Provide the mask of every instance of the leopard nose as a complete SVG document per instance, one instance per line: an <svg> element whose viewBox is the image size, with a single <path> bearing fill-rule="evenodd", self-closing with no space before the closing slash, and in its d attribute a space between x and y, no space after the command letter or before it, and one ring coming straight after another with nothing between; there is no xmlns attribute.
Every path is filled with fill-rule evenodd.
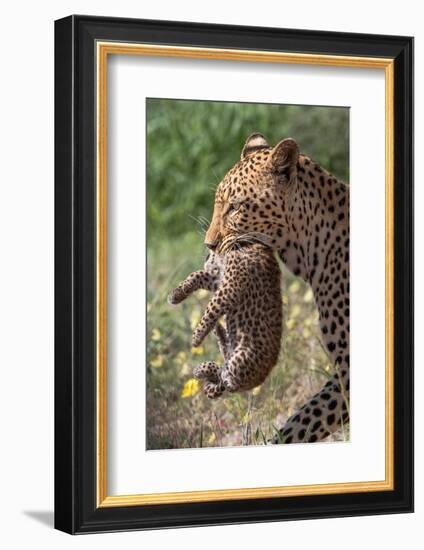
<svg viewBox="0 0 424 550"><path fill-rule="evenodd" d="M213 243L205 243L209 250L214 251L215 251L217 247L217 243L215 242Z"/></svg>

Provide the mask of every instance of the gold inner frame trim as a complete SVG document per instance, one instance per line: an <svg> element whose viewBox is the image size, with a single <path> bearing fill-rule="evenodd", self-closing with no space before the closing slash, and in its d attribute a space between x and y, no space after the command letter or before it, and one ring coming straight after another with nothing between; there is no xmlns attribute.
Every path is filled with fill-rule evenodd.
<svg viewBox="0 0 424 550"><path fill-rule="evenodd" d="M389 58L358 57L261 51L171 46L131 43L98 41L96 45L97 63L97 182L97 340L96 344L97 374L97 507L113 507L231 500L382 491L394 490L394 288L394 60ZM108 55L129 55L256 62L359 68L384 69L385 73L385 134L386 138L385 177L386 181L385 206L385 283L386 287L385 338L386 363L385 368L385 480L374 481L233 489L109 496L107 492L107 70Z"/></svg>

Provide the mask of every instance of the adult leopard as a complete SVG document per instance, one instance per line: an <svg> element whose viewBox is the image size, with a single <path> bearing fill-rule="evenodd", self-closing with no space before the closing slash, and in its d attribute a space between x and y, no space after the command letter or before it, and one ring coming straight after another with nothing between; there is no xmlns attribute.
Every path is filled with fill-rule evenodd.
<svg viewBox="0 0 424 550"><path fill-rule="evenodd" d="M223 255L242 241L261 241L277 251L288 268L311 285L318 310L323 340L335 365L335 373L323 388L290 417L273 441L287 443L320 441L349 420L349 188L310 158L300 153L296 142L288 137L271 148L262 134L256 133L248 138L243 148L240 159L219 184L216 192L213 217L205 238L205 245Z"/></svg>

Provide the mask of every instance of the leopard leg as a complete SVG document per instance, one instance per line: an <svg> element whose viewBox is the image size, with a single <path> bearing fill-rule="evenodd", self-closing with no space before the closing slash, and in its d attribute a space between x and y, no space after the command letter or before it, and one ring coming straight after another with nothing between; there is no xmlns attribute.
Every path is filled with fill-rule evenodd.
<svg viewBox="0 0 424 550"><path fill-rule="evenodd" d="M208 361L197 365L193 370L194 377L205 382L203 386L203 391L206 396L211 399L215 399L221 396L225 390L225 387L221 379L221 370L216 363L212 361Z"/></svg>
<svg viewBox="0 0 424 550"><path fill-rule="evenodd" d="M212 382L208 382L204 385L203 390L204 394L210 399L215 399L219 397L224 393L225 389L224 385L221 381L217 383Z"/></svg>
<svg viewBox="0 0 424 550"><path fill-rule="evenodd" d="M270 441L273 444L284 444L301 442L308 443L318 442L325 439L340 426L344 427L349 421L349 373L347 368L340 368L319 392L310 399L288 419L286 423Z"/></svg>
<svg viewBox="0 0 424 550"><path fill-rule="evenodd" d="M221 376L222 380L222 382L226 390L232 393L236 392L240 389L240 385L239 380L232 375L231 375L227 369L224 369L224 370Z"/></svg>
<svg viewBox="0 0 424 550"><path fill-rule="evenodd" d="M227 332L225 328L219 323L217 323L214 329L214 333L217 338L218 342L219 349L224 361L227 361L229 354L229 345Z"/></svg>
<svg viewBox="0 0 424 550"><path fill-rule="evenodd" d="M195 367L193 371L194 378L204 381L203 390L204 394L210 399L214 399L222 395L225 390L225 387L221 380L220 375L221 370L215 362L210 361L199 364Z"/></svg>
<svg viewBox="0 0 424 550"><path fill-rule="evenodd" d="M250 350L242 349L238 349L225 364L224 368L222 369L221 378L226 389L230 392L235 392L250 389L256 385L257 385L257 358Z"/></svg>
<svg viewBox="0 0 424 550"><path fill-rule="evenodd" d="M192 346L197 347L215 326L218 320L226 314L237 303L240 296L240 289L229 283L223 283L222 285L210 300L203 315L192 336Z"/></svg>
<svg viewBox="0 0 424 550"><path fill-rule="evenodd" d="M200 289L213 290L215 281L209 273L203 270L200 270L192 273L169 294L167 300L169 304L174 305L178 304L184 300L195 291Z"/></svg>
<svg viewBox="0 0 424 550"><path fill-rule="evenodd" d="M217 383L220 379L220 369L216 363L212 361L208 361L198 364L193 370L193 374L196 379L201 380L206 380Z"/></svg>

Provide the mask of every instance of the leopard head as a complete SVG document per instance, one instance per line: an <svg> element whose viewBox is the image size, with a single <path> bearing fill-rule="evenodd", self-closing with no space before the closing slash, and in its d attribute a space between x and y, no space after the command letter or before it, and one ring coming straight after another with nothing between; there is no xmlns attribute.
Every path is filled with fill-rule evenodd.
<svg viewBox="0 0 424 550"><path fill-rule="evenodd" d="M240 160L232 167L219 184L216 192L213 216L205 238L205 245L223 255L232 248L236 248L238 243L261 242L273 248L289 222L290 217L289 198L291 184L296 177L296 169L299 153L297 144L292 138L284 139L272 148L261 134L255 133L248 138L242 150Z"/></svg>

